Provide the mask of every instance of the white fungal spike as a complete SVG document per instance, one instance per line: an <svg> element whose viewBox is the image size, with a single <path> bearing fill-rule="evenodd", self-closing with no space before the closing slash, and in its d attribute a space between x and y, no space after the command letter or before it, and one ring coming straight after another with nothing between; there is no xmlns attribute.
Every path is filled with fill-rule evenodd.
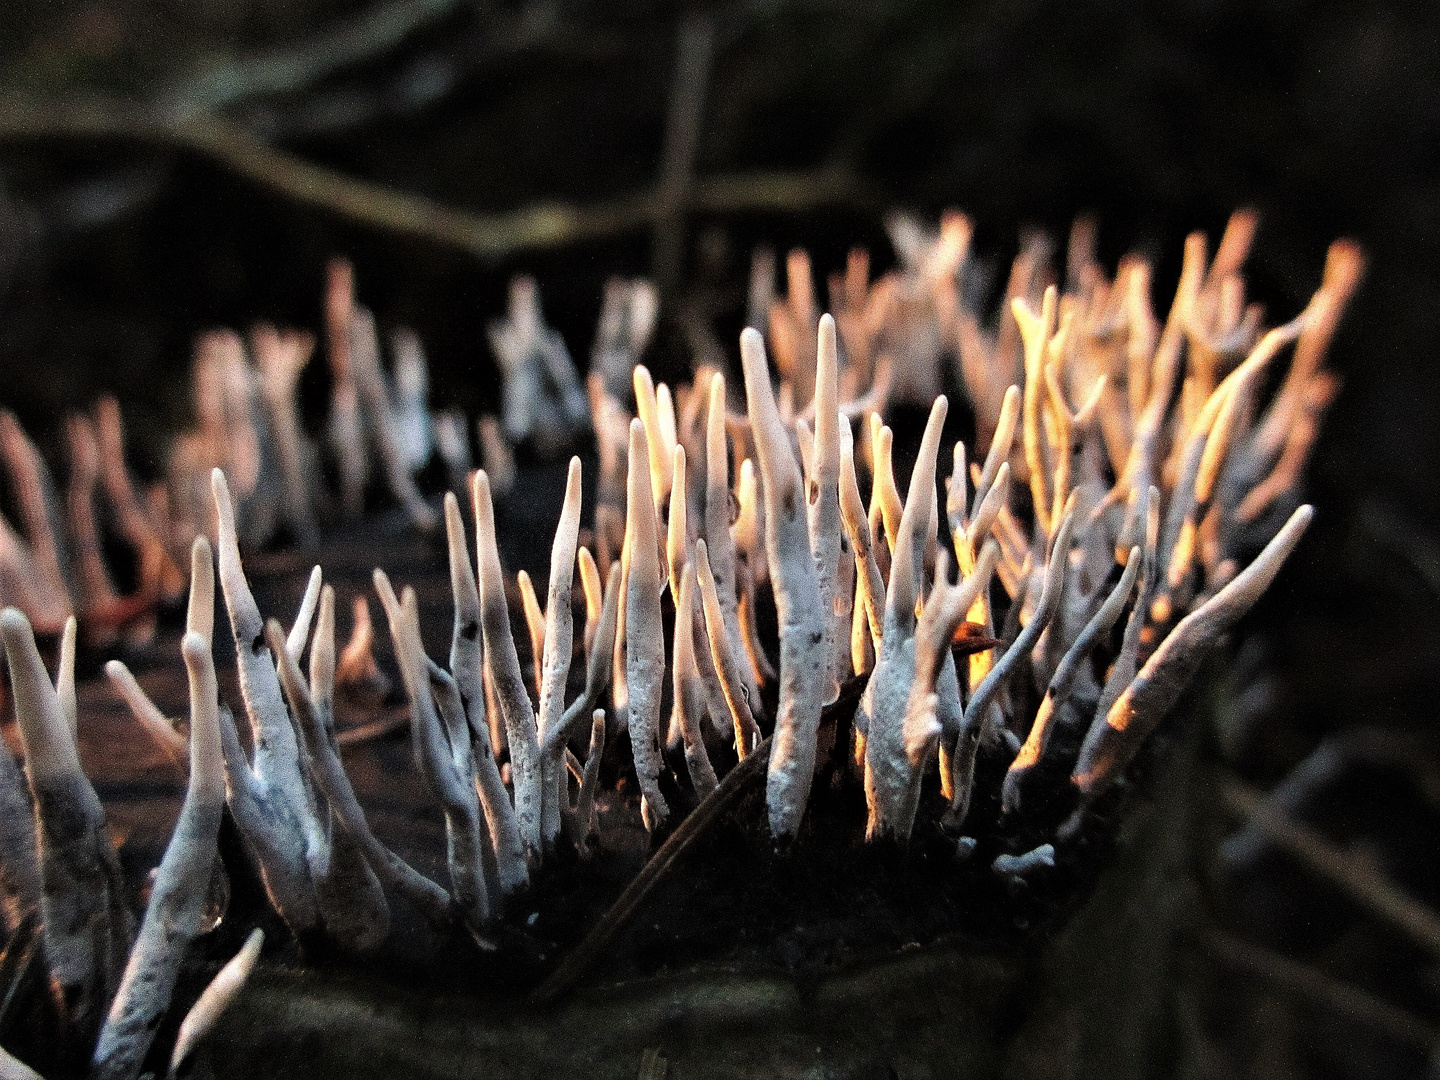
<svg viewBox="0 0 1440 1080"><path fill-rule="evenodd" d="M966 706L961 733L952 762L951 805L942 823L947 830L958 833L968 812L976 753L990 706L1002 685L1023 657L1027 656L1054 616L1065 588L1074 518L1073 505L1064 515L1051 543L1041 594L1027 624L975 690ZM1021 604L1018 596L1012 603Z"/></svg>
<svg viewBox="0 0 1440 1080"><path fill-rule="evenodd" d="M668 579L672 597L678 596L683 569L690 561L691 538L689 530L687 498L686 453L684 447L676 445L672 453L672 476L669 500L669 515L666 545L666 559Z"/></svg>
<svg viewBox="0 0 1440 1080"><path fill-rule="evenodd" d="M480 810L467 762L462 770L443 729L431 688L431 675L420 635L417 603L413 589L405 588L398 619L391 622L391 630L402 665L412 705L412 741L416 762L433 795L439 800L446 820L447 848L452 894L463 919L472 930L489 922L492 912L484 878ZM457 735L466 730L463 721L456 724ZM377 588L382 582L377 572Z"/></svg>
<svg viewBox="0 0 1440 1080"><path fill-rule="evenodd" d="M333 656L333 591L327 587L322 593L319 620L316 629L316 645L312 647L310 688L306 687L294 662L286 652L282 657L281 674L295 708L295 724L303 742L306 766L349 839L358 847L375 876L414 904L431 925L442 928L452 925L450 896L444 889L409 866L375 838L341 764L328 695L324 693L326 656ZM382 939L388 926L388 909L372 909L371 933Z"/></svg>
<svg viewBox="0 0 1440 1080"><path fill-rule="evenodd" d="M673 680L673 705L675 721L684 745L684 755L690 780L697 795L702 798L715 788L717 780L703 742L702 723L706 707L706 697L696 657L695 630L695 614L696 568L693 563L686 563L677 594L672 672Z"/></svg>
<svg viewBox="0 0 1440 1080"><path fill-rule="evenodd" d="M42 893L41 870L37 854L33 812L25 777L8 744L0 739L0 912L6 932L13 933L40 910Z"/></svg>
<svg viewBox="0 0 1440 1080"><path fill-rule="evenodd" d="M168 1076L173 1080L212 1030L223 1013L240 993L259 959L264 941L264 932L258 928L251 931L244 944L235 957L225 964L208 985L186 1015L179 1028L169 1066Z"/></svg>
<svg viewBox="0 0 1440 1080"><path fill-rule="evenodd" d="M316 904L327 936L343 950L356 954L370 953L380 945L389 931L389 914L380 880L370 866L359 843L345 830L328 830L324 845L307 850L306 857L314 888ZM277 658L282 686L299 730L311 723L328 731L327 741L334 736L329 698L317 705L299 670L297 659L285 648L284 635L277 621L272 619L266 624L266 639ZM323 668L314 672L323 689ZM299 721L302 713L312 714L314 721ZM327 825L330 808L326 807Z"/></svg>
<svg viewBox="0 0 1440 1080"><path fill-rule="evenodd" d="M767 553L779 624L780 650L780 694L767 777L767 806L771 829L777 839L791 840L799 830L814 773L815 745L820 717L830 679L830 656L823 651L825 613L822 609L814 559L811 552L801 477L774 399L763 343L757 331L746 328L741 338L748 410L764 483Z"/></svg>
<svg viewBox="0 0 1440 1080"><path fill-rule="evenodd" d="M111 845L101 804L80 766L74 739L39 655L28 618L14 608L0 612L0 633L3 637L33 803L42 888L41 905L45 951L57 1008L72 1036L82 1044L93 1038L116 987L134 934L120 869Z"/></svg>
<svg viewBox="0 0 1440 1080"><path fill-rule="evenodd" d="M1299 508L1251 564L1201 607L1185 617L1165 639L1108 711L1102 724L1098 718L1088 734L1071 779L1087 801L1097 796L1129 761L1141 743L1170 710L1212 649L1263 594L1303 535L1313 516L1313 508L1307 505Z"/></svg>
<svg viewBox="0 0 1440 1080"><path fill-rule="evenodd" d="M626 541L628 572L625 621L626 674L629 697L629 729L635 766L642 795L642 812L647 828L654 831L670 813L657 783L663 764L659 742L660 709L665 669L665 654L660 605L661 568L658 556L654 504L646 462L651 460L645 427L638 418L631 423L630 432Z"/></svg>
<svg viewBox="0 0 1440 1080"><path fill-rule="evenodd" d="M67 619L61 638L55 687L58 700L73 737L77 734L78 726L75 669L78 622L73 615Z"/></svg>
<svg viewBox="0 0 1440 1080"><path fill-rule="evenodd" d="M176 730L172 721L164 715L139 685L126 665L118 660L109 660L105 666L105 672L112 685L125 701L135 718L155 742L178 764L187 760L189 743L187 738Z"/></svg>
<svg viewBox="0 0 1440 1080"><path fill-rule="evenodd" d="M298 663L303 654L310 635L311 625L319 599L323 580L321 567L317 565L312 570L294 622L286 640L286 651Z"/></svg>
<svg viewBox="0 0 1440 1080"><path fill-rule="evenodd" d="M843 521L851 541L857 566L857 603L863 603L865 616L874 651L877 655L883 638L883 622L885 602L885 586L873 547L874 540L859 492L852 449L848 447L842 449L842 462L840 484L840 507Z"/></svg>
<svg viewBox="0 0 1440 1080"><path fill-rule="evenodd" d="M907 747L906 718L911 711L912 689L916 681L916 614L926 539L925 527L930 518L939 442L948 404L944 396L937 398L931 410L897 530L877 661L861 703L865 733L865 787L869 816L866 836L872 840L888 835L904 841L912 828L918 794L919 773ZM910 741L917 743L916 728L934 720L936 704L924 700L934 688L933 672L929 686L916 691Z"/></svg>
<svg viewBox="0 0 1440 1080"><path fill-rule="evenodd" d="M622 591L622 566L617 562L612 564L603 596L600 618L596 630L595 643L587 662L586 682L584 691L566 710L559 726L546 731L546 740L542 748L544 753L558 756L564 747L565 741L580 735L580 724L593 708L603 692L612 669L611 659L617 635L618 617L625 601Z"/></svg>
<svg viewBox="0 0 1440 1080"><path fill-rule="evenodd" d="M531 648L532 667L534 680L533 685L536 699L538 700L544 669L545 616L531 578L526 570L522 569L517 572L517 587L521 598L523 615L525 620Z"/></svg>
<svg viewBox="0 0 1440 1080"><path fill-rule="evenodd" d="M657 514L668 496L671 476L671 446L666 444L658 412L657 395L649 370L640 364L634 369L633 378L637 415L642 422L646 440L645 451L650 473L652 494Z"/></svg>
<svg viewBox="0 0 1440 1080"><path fill-rule="evenodd" d="M143 923L92 1058L91 1077L128 1080L137 1076L156 1030L170 1003L171 993L190 942L200 933L207 893L216 857L216 843L225 797L217 685L210 651L200 634L187 633L181 644L189 679L191 703L190 776L186 796L174 831L156 875Z"/></svg>
<svg viewBox="0 0 1440 1080"><path fill-rule="evenodd" d="M192 543L190 587L187 612L187 631L199 634L208 646L212 645L214 618L214 561L209 539L199 534Z"/></svg>
<svg viewBox="0 0 1440 1080"><path fill-rule="evenodd" d="M478 575L485 660L495 691L496 702L504 722L510 753L517 824L529 859L539 860L541 852L541 795L539 747L533 710L521 671L511 631L494 526L494 517L487 474L481 469L473 478L473 497L477 536Z"/></svg>
<svg viewBox="0 0 1440 1080"><path fill-rule="evenodd" d="M313 793L300 766L298 745L281 689L275 663L265 642L264 625L241 564L228 485L223 472L216 468L211 475L218 520L219 575L237 651L239 684L254 739L254 773L276 811L278 826L293 833L293 841L304 851L323 849L325 829L318 815Z"/></svg>
<svg viewBox="0 0 1440 1080"><path fill-rule="evenodd" d="M537 736L543 744L550 729L560 726L565 711L564 698L573 649L572 594L581 506L581 465L579 457L572 457L569 467L565 497L552 545L545 631L543 642L543 670L540 682ZM559 761L542 754L542 842L548 846L558 838L561 826L560 813L565 792L565 777Z"/></svg>
<svg viewBox="0 0 1440 1080"><path fill-rule="evenodd" d="M485 814L496 865L497 884L502 895L509 895L528 885L529 874L516 817L495 761L486 714L480 598L464 535L464 527L456 497L447 492L445 511L453 599L455 611L449 665L469 726L474 784Z"/></svg>
<svg viewBox="0 0 1440 1080"><path fill-rule="evenodd" d="M603 606L603 585L598 567L588 548L580 546L577 553L577 560L586 606L586 620L583 638L584 648L587 660L591 653Z"/></svg>
<svg viewBox="0 0 1440 1080"><path fill-rule="evenodd" d="M822 648L828 662L830 685L823 698L827 704L837 695L842 674L840 663L845 654L839 643L843 643L849 617L840 596L841 524L839 502L839 489L841 462L840 417L838 411L838 353L835 322L831 315L825 313L819 320L816 372L814 454L806 496L811 547L815 562L824 636Z"/></svg>
<svg viewBox="0 0 1440 1080"><path fill-rule="evenodd" d="M737 755L742 760L759 742L761 735L754 712L758 705L758 697L752 697L745 683L723 623L723 614L711 568L705 540L697 542L696 560L697 576L712 660L733 725Z"/></svg>
<svg viewBox="0 0 1440 1080"><path fill-rule="evenodd" d="M0 1076L7 1080L45 1080L41 1075L22 1062L17 1059L2 1047L0 1047Z"/></svg>
<svg viewBox="0 0 1440 1080"><path fill-rule="evenodd" d="M1134 587L1141 566L1141 548L1135 547L1131 551L1120 581L1066 652L1052 677L1026 740L1007 771L1002 790L1002 813L1013 813L1019 806L1020 788L1025 776L1042 758L1057 715L1056 711L1066 703L1075 679L1095 645L1105 639L1121 615Z"/></svg>

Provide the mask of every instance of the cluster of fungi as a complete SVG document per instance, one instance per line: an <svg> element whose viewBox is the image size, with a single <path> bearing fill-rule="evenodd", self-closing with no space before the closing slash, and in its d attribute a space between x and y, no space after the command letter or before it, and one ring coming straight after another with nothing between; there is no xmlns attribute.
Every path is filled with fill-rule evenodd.
<svg viewBox="0 0 1440 1080"><path fill-rule="evenodd" d="M272 907L294 934L322 934L353 955L379 947L397 899L435 926L489 950L505 904L526 891L563 848L593 855L601 754L626 732L642 822L654 832L675 814L660 783L690 789L702 807L745 762L763 763L768 827L779 848L802 843L823 710L846 694L854 712L844 753L865 791L865 841L904 845L919 826L922 786L939 781L938 828L960 861L974 850L966 828L980 753L1005 757L1000 816L1048 839L993 860L996 874L1022 878L1049 863L1180 697L1204 659L1270 584L1312 519L1298 497L1303 465L1337 381L1321 362L1362 266L1353 244L1336 242L1312 302L1290 322L1266 331L1239 275L1256 222L1238 213L1211 258L1203 235L1188 238L1177 292L1163 323L1152 313L1150 265L1129 256L1111 278L1095 259L1093 229L1076 227L1060 292L1041 247L1024 245L993 328L968 302L969 222L949 214L934 233L905 218L893 223L899 269L874 282L861 255L831 282L831 314L819 315L804 254L788 259L788 291L776 297L772 261L756 260L751 322L767 324L779 393L759 329L740 335L744 400L713 366L671 391L637 363L656 321L655 293L642 281L609 287L586 387L523 278L490 338L506 378L503 417L482 419L477 437L490 470L471 470L464 418L427 413L424 362L415 335L394 336L395 376L383 372L373 317L355 305L347 267L333 268L327 309L338 492L323 492L295 394L314 339L261 327L246 346L232 333L203 337L194 369L199 427L178 439L167 484L141 499L128 477L115 404L70 422L69 530L60 526L41 459L8 414L0 428L29 537L0 531L0 618L25 766L0 746L0 883L8 927L37 926L61 1032L92 1077L138 1077L192 942L205 929L222 815L228 808ZM291 629L261 615L240 552L283 529L308 544L326 514L360 512L372 460L417 527L446 529L455 622L445 665L425 653L415 590L373 573L407 699L415 768L444 815L448 881L424 875L375 836L340 759L335 695L378 676L363 600L350 643L337 651L335 593L317 566ZM149 733L189 762L188 792L137 931L99 801L76 755L75 611L90 635L143 632L156 604L181 597L187 574L188 725L167 721L117 660L107 672ZM524 639L517 648L497 541L492 490L512 477L514 441L560 450L589 429L600 451L591 546L581 546L582 463L571 459L543 607L522 571ZM242 985L261 948L257 934L189 1010L168 1060L174 1073ZM94 505L101 480L121 533L136 545L141 591L117 599L100 555ZM233 636L249 751L219 694L211 642L217 576ZM947 364L974 409L977 455L955 442L940 493ZM905 498L897 485L887 408L929 408ZM413 479L434 446L472 502L475 548L453 491L438 514ZM53 683L34 634L64 634ZM57 538L69 533L79 573L66 582ZM5 1054L4 1075L35 1075Z"/></svg>

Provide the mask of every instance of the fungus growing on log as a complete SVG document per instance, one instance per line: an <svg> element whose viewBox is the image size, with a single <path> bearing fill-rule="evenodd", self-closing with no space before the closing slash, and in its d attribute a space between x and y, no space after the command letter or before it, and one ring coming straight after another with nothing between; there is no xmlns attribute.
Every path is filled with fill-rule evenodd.
<svg viewBox="0 0 1440 1080"><path fill-rule="evenodd" d="M636 360L654 328L653 294L643 284L610 285L586 401L559 336L541 322L533 281L518 278L491 341L506 370L504 436L547 454L569 444L592 418L600 456L593 532L584 525L581 457L570 459L550 546L544 605L523 568L517 644L502 555L507 519L485 470L470 478L476 545L473 561L456 492L432 506L413 478L430 425L419 339L398 338L402 403L390 401L373 319L355 306L349 267L333 266L327 299L332 441L361 458L336 472L342 512L363 512L371 450L410 525L446 524L446 571L429 552L403 573L448 575L448 586L372 573L404 695L389 700L363 590L354 597L351 642L336 653L337 584L314 567L289 633L258 603L245 563L281 522L302 543L325 542L326 514L294 394L313 339L260 327L250 339L258 376L238 336L211 334L197 347L196 384L215 393L170 464L179 530L162 529L129 489L115 407L70 423L69 534L54 513L42 460L10 414L0 414L0 447L18 483L28 542L0 529L0 585L17 605L0 615L24 751L24 770L0 747L0 908L12 933L38 915L64 1038L104 1077L138 1076L202 919L225 805L269 904L306 954L334 947L354 957L405 948L418 914L434 938L509 959L518 940L538 956L557 891L609 872L608 821L629 822L632 849L657 853L595 932L611 935L698 835L764 777L764 832L778 859L801 858L814 830L842 831L836 801L853 799L853 841L898 859L939 850L957 873L968 858L1012 898L1058 877L1076 842L1211 654L1275 579L1314 516L1299 500L1300 467L1333 382L1320 360L1360 270L1353 246L1337 244L1317 295L1295 320L1267 332L1245 311L1237 269L1254 223L1238 216L1212 260L1195 235L1164 327L1150 310L1148 266L1132 257L1111 281L1092 259L1074 288L1044 287L1037 249L1023 248L993 334L958 287L969 253L969 222L948 216L937 233L892 221L901 269L875 285L858 255L831 288L838 319L817 310L805 254L791 253L785 301L757 293L780 376L778 391L759 329L739 335L746 410L731 414L724 376L702 367L692 385L658 383ZM105 667L116 692L165 752L189 767L184 804L137 936L101 805L76 753L76 630L115 605L94 505L102 486L141 562L146 601L170 603L189 547L189 603L181 648L191 692L189 728L170 721L118 658ZM375 833L342 746L341 715L389 710L410 730L412 768L444 839L444 857L427 863ZM173 1070L184 1063L258 959L254 936L187 1017L170 1051ZM214 676L212 525L250 747L246 749ZM976 416L979 441L947 444L948 398L934 394L947 356ZM899 477L912 436L890 401L930 406L913 469ZM428 612L448 595L452 617L444 664L427 653ZM31 623L62 638L57 682L45 672ZM1289 349L1291 368L1267 403L1264 376ZM63 574L65 550L79 556L75 599ZM937 474L948 451L943 519ZM194 501L203 468L208 505Z"/></svg>

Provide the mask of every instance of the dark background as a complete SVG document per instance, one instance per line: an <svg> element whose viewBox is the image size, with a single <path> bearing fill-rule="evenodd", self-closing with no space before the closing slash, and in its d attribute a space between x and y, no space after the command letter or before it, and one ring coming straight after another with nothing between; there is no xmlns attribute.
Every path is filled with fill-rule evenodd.
<svg viewBox="0 0 1440 1080"><path fill-rule="evenodd" d="M852 243L869 245L880 269L892 259L880 223L885 208L962 209L977 223L976 250L1004 273L1023 228L1044 228L1061 244L1076 213L1098 214L1105 260L1137 247L1157 257L1157 307L1167 306L1185 232L1201 228L1216 238L1232 208L1253 205L1263 218L1248 277L1274 324L1294 315L1317 285L1327 243L1344 234L1362 243L1370 269L1330 355L1345 382L1310 466L1317 525L1250 627L1269 693L1263 722L1224 748L1230 765L1253 784L1272 785L1334 733L1376 729L1428 743L1440 687L1439 392L1434 374L1440 318L1440 7L1291 0L956 3L755 0L705 8L718 32L694 169L700 178L769 173L839 178L846 194L798 208L691 214L677 295L714 297L727 347L740 320L751 245L808 246L820 276L839 268ZM0 8L0 103L171 103L215 112L298 158L471 212L494 213L552 200L581 207L644 194L658 179L681 7L642 3L289 0L10 0ZM548 314L583 364L606 276L648 272L653 242L646 228L489 260L303 204L196 152L123 130L99 138L47 131L0 141L0 399L52 451L62 415L113 391L127 414L137 471L157 475L170 433L188 422L188 344L199 329L265 319L318 329L325 259L338 252L355 259L361 297L387 323L413 324L431 356L435 403L495 412L498 381L482 333L517 270L537 274ZM1440 976L1427 959L1293 872L1282 885L1261 876L1227 916L1237 927L1423 1015L1440 1016ZM1423 1075L1425 1054L1283 993L1249 988L1202 1020L1217 1044L1214 1075ZM1363 847L1423 901L1440 898L1433 862L1440 831L1433 794L1407 796L1385 776L1331 798L1326 822L1344 843ZM412 29L343 63L325 61L346 28L379 11L414 17ZM245 83L207 98L218 64L242 60L251 74L298 54L312 69L278 92ZM678 332L662 325L655 365L677 365ZM315 364L307 392L323 401L323 365Z"/></svg>

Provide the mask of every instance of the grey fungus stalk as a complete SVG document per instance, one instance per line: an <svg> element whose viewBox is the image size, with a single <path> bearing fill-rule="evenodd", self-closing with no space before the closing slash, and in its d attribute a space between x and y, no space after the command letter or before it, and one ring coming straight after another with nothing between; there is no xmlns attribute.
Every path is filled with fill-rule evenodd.
<svg viewBox="0 0 1440 1080"><path fill-rule="evenodd" d="M131 1080L138 1075L158 1024L166 1011L189 943L199 934L216 853L216 844L225 798L218 697L214 668L209 649L200 634L189 632L182 643L191 696L190 779L179 819L157 872L142 925L92 1058L91 1076L97 1080Z"/></svg>
<svg viewBox="0 0 1440 1080"><path fill-rule="evenodd" d="M663 578L658 546L645 425L637 418L631 422L627 498L628 511L625 546L628 582L625 607L625 666L629 697L629 729L635 768L642 795L642 814L651 832L668 818L669 809L657 783L663 764L660 743L660 715L665 667L665 654L660 598Z"/></svg>
<svg viewBox="0 0 1440 1080"><path fill-rule="evenodd" d="M1305 532L1314 514L1312 506L1300 506L1250 566L1191 614L1185 616L1160 645L1108 711L1102 724L1098 716L1083 745L1072 779L1084 799L1093 800L1128 763L1143 740L1168 713L1212 649L1263 594Z"/></svg>
<svg viewBox="0 0 1440 1080"><path fill-rule="evenodd" d="M110 840L101 803L80 765L74 739L40 658L29 620L15 608L0 611L0 633L3 637L34 811L36 847L40 867L43 938L56 1004L66 1028L80 1046L93 1040L118 984L134 934L133 921L125 904L123 878Z"/></svg>
<svg viewBox="0 0 1440 1080"><path fill-rule="evenodd" d="M830 658L824 651L826 613L822 608L816 569L811 550L801 475L774 397L760 333L749 327L741 335L741 348L750 421L764 482L766 547L779 624L780 648L780 694L767 775L767 805L771 830L779 841L792 840L800 828L813 776L820 714L831 679Z"/></svg>
<svg viewBox="0 0 1440 1080"><path fill-rule="evenodd" d="M374 951L389 932L389 915L380 882L348 829L329 830L323 846L306 852L306 861L313 884L317 910L327 937L347 953L362 954ZM279 623L272 619L266 625L266 638L279 661L282 686L300 731L312 725L329 726L317 713L320 708L300 674L296 657L287 650ZM301 714L309 714L310 719L300 720ZM316 774L313 767L307 770L312 777ZM323 680L317 687L324 694Z"/></svg>
<svg viewBox="0 0 1440 1080"><path fill-rule="evenodd" d="M293 834L292 839L303 852L323 843L324 828L319 818L312 790L300 766L298 746L278 678L276 662L265 642L263 620L245 577L237 543L234 514L224 473L217 469L211 475L218 521L219 577L236 646L240 689L254 738L254 773L274 811L277 827Z"/></svg>
<svg viewBox="0 0 1440 1080"><path fill-rule="evenodd" d="M511 630L494 526L494 515L486 472L479 470L472 481L477 537L478 575L485 660L504 725L510 750L516 820L529 859L538 862L542 851L542 795L540 753L533 708L524 681Z"/></svg>
<svg viewBox="0 0 1440 1080"><path fill-rule="evenodd" d="M412 903L433 926L447 929L453 922L449 893L414 869L375 838L342 765L331 716L327 708L329 699L323 663L327 654L333 655L333 637L328 645L325 640L333 633L333 599L328 602L323 594L316 636L321 665L317 671L315 661L316 650L312 649L312 689L306 688L294 661L287 656L280 671L297 706L294 720L303 740L306 765L340 825L362 852L377 877Z"/></svg>
<svg viewBox="0 0 1440 1080"><path fill-rule="evenodd" d="M536 735L543 744L548 732L562 723L565 709L564 697L573 648L572 594L581 506L581 464L578 457L571 457L565 495L552 546L543 646ZM542 845L551 846L558 840L561 826L560 813L564 793L565 777L562 763L553 757L541 754L542 814L541 833Z"/></svg>
<svg viewBox="0 0 1440 1080"><path fill-rule="evenodd" d="M492 751L486 712L480 600L474 570L470 560L457 498L450 492L444 503L454 612L449 670L469 727L473 781L485 815L496 866L497 884L502 895L512 894L529 884L529 872L515 814Z"/></svg>
<svg viewBox="0 0 1440 1080"><path fill-rule="evenodd" d="M185 1017L180 1026L172 1053L168 1073L169 1078L178 1076L197 1048L213 1029L219 1018L240 993L259 959L264 940L264 931L257 928L252 930L236 956L226 963L210 982Z"/></svg>

